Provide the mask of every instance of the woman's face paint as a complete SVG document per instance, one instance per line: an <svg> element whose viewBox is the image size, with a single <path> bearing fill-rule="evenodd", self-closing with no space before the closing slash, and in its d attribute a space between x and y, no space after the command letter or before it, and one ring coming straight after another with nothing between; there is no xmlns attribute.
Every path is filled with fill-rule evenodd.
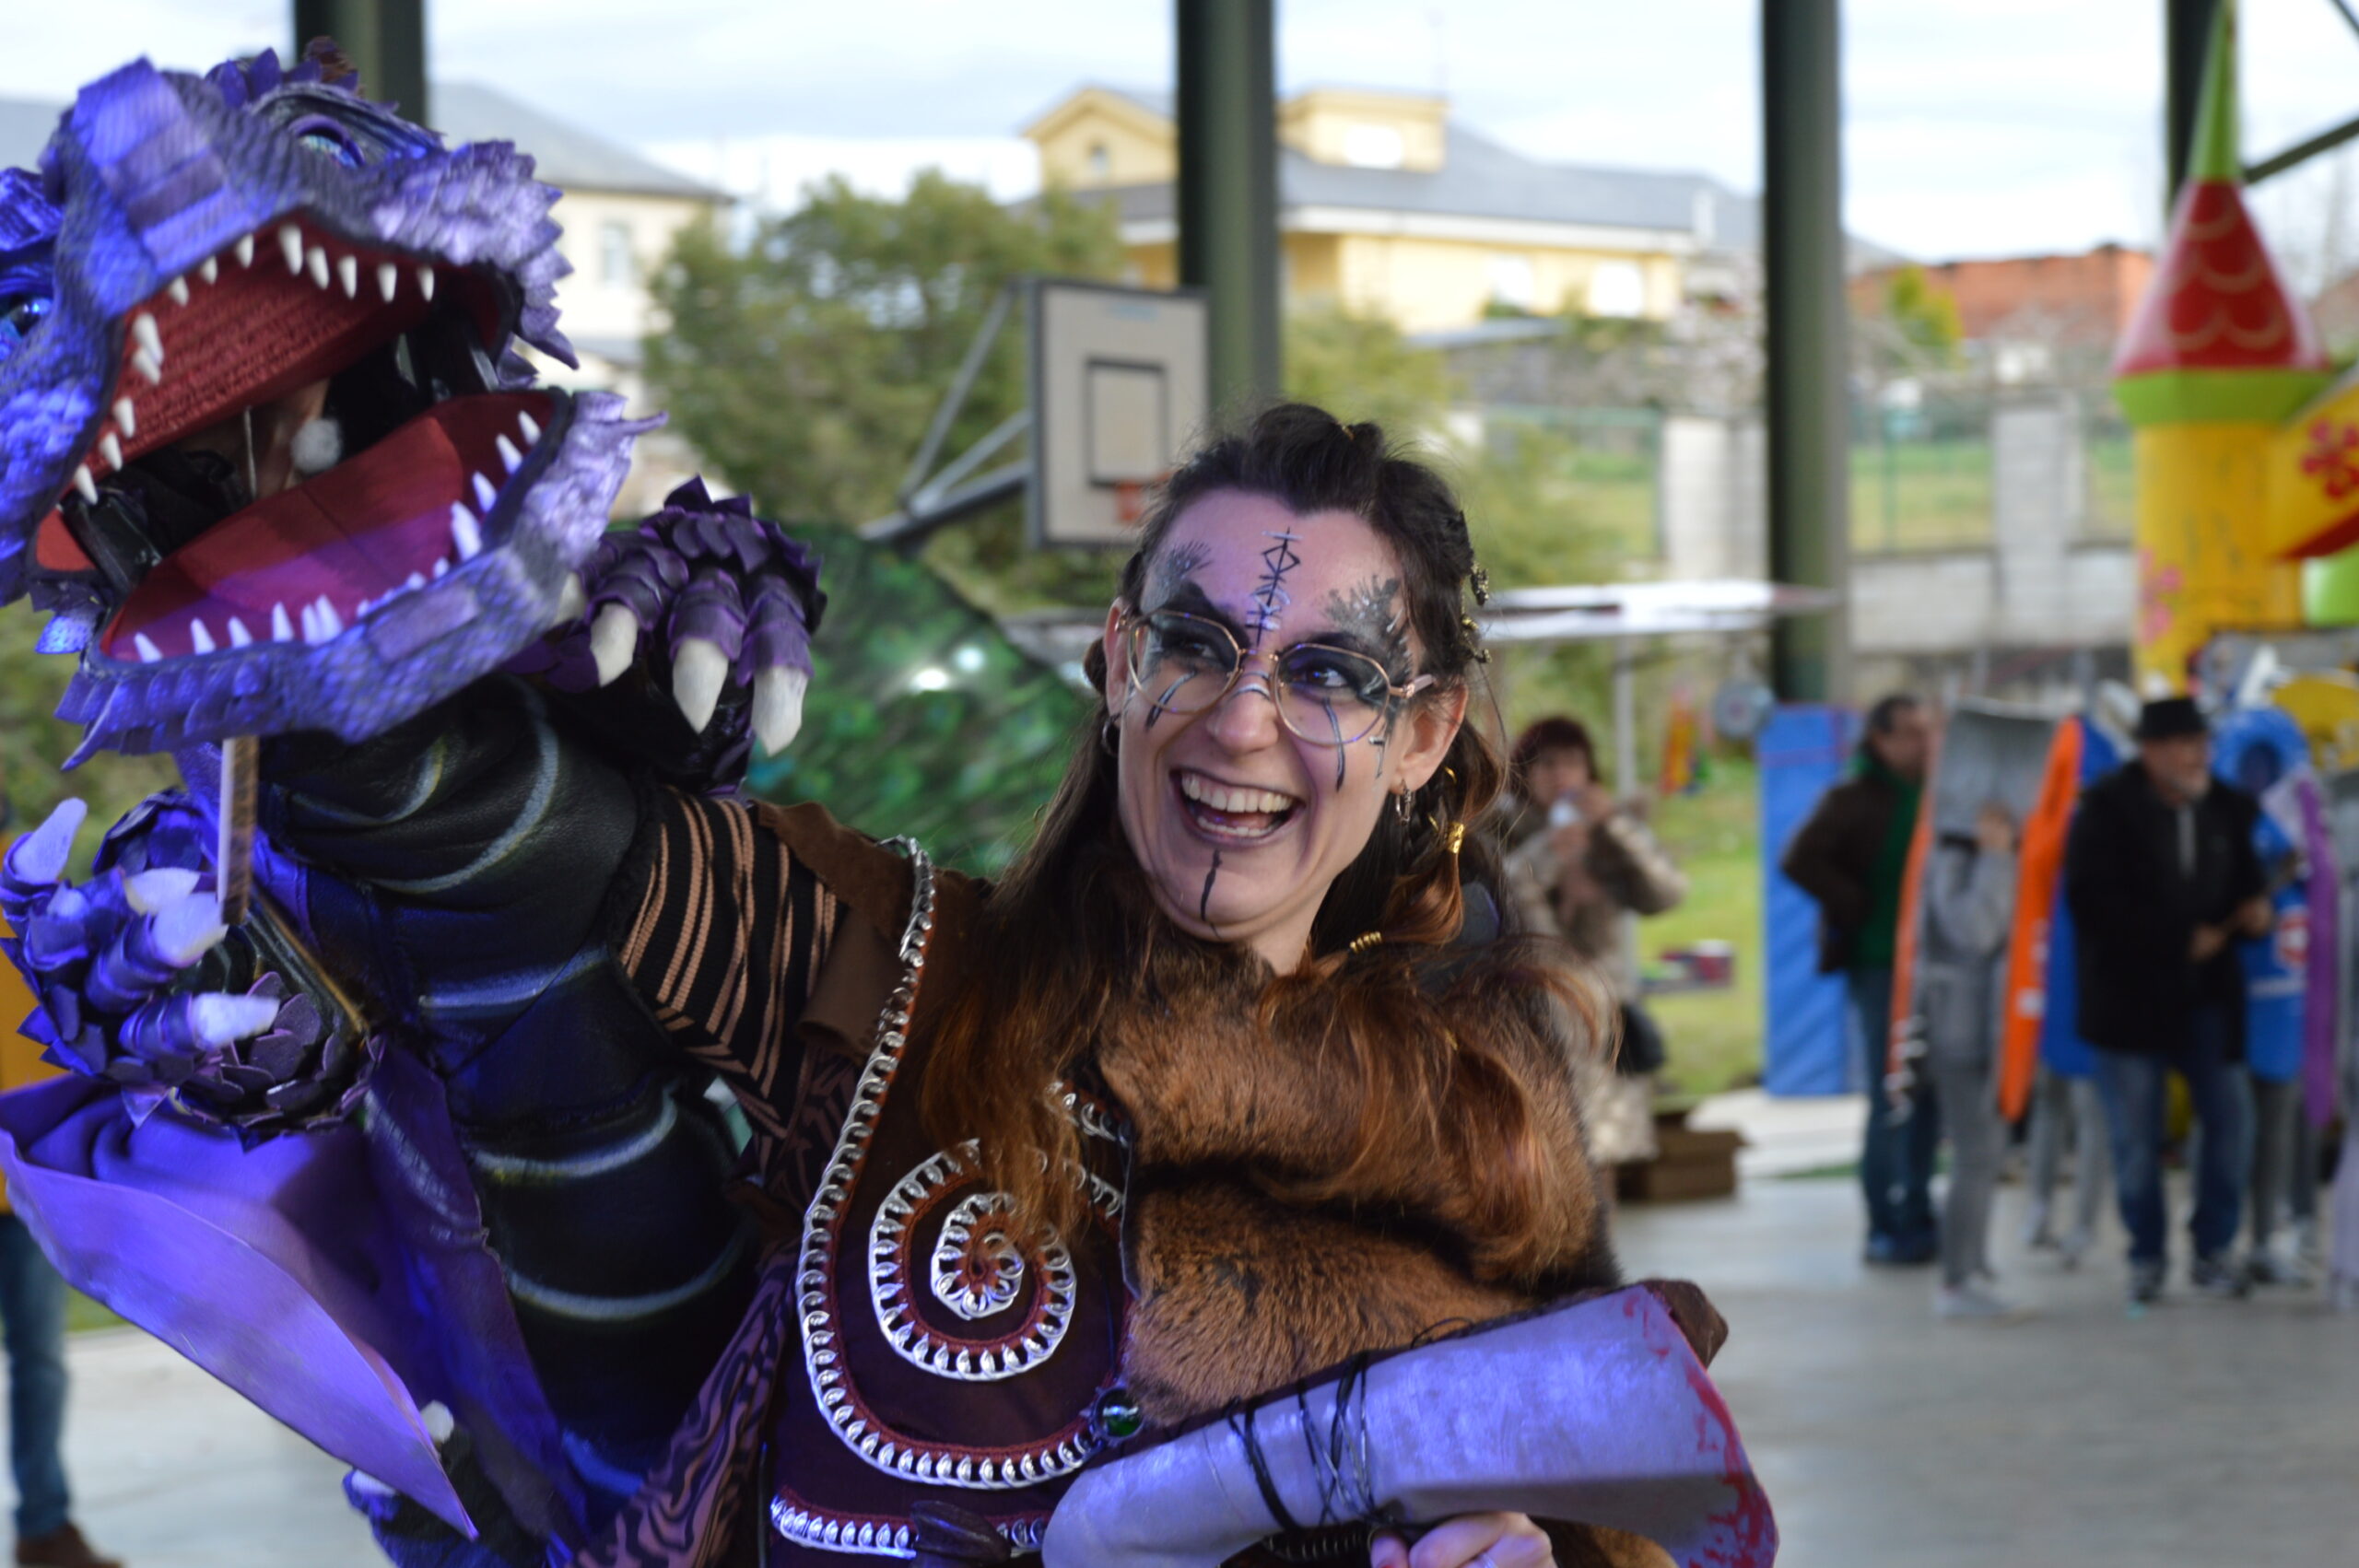
<svg viewBox="0 0 2359 1568"><path fill-rule="evenodd" d="M1294 735L1278 719L1266 657L1250 659L1228 695L1212 708L1190 715L1168 710L1169 682L1133 687L1119 611L1108 620L1109 706L1120 717L1119 808L1125 835L1166 915L1199 936L1248 942L1284 972L1298 964L1326 890L1365 847L1398 780L1420 787L1439 765L1464 709L1463 692L1435 692L1341 749ZM1299 517L1268 497L1222 491L1199 498L1178 519L1147 575L1140 613L1173 608L1226 626L1242 648L1276 651L1312 640L1368 655L1403 684L1416 664L1400 565L1390 546L1356 514L1332 510Z"/></svg>

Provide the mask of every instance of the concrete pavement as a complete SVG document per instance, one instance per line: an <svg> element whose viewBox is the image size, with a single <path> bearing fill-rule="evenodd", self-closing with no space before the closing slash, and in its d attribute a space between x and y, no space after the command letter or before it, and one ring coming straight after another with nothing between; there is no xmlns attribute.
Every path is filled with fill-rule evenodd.
<svg viewBox="0 0 2359 1568"><path fill-rule="evenodd" d="M1777 1511L1790 1568L2157 1568L2186 1563L2293 1568L2359 1562L2359 1316L2330 1316L2317 1290L2270 1290L2241 1304L2192 1299L2183 1289L2183 1248L2166 1304L2135 1320L2125 1312L2119 1230L2108 1227L2104 1255L2072 1274L2016 1245L2024 1192L2003 1188L1992 1240L2003 1290L2038 1315L2012 1325L1938 1324L1931 1317L1931 1270L1870 1270L1857 1259L1863 1220L1852 1181L1754 1180L1732 1200L1624 1211L1619 1246L1630 1273L1689 1277L1707 1288L1732 1328L1715 1372Z"/></svg>

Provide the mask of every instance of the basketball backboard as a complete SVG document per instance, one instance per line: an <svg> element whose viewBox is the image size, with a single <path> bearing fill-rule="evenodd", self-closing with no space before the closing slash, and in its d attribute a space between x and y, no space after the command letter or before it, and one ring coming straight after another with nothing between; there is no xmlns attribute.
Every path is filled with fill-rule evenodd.
<svg viewBox="0 0 2359 1568"><path fill-rule="evenodd" d="M1200 292L1147 290L1072 280L1038 278L1030 286L1030 380L1032 472L1028 493L1029 537L1035 546L1129 547L1146 489L1168 472L1210 413L1205 303Z"/></svg>

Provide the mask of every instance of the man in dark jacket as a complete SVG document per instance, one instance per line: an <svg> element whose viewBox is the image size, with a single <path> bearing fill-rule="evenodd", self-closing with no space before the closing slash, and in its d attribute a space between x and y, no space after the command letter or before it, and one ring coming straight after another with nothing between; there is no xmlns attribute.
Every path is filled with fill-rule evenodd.
<svg viewBox="0 0 2359 1568"><path fill-rule="evenodd" d="M1868 1261L1896 1264L1930 1263L1938 1250L1930 1187L1941 1125L1931 1094L1925 1090L1907 1119L1895 1121L1883 1092L1902 887L1931 747L1930 718L1914 696L1893 693L1871 708L1854 775L1828 790L1784 853L1784 873L1821 906L1821 971L1845 974L1853 1047L1862 1059L1870 1103L1860 1168L1869 1215Z"/></svg>
<svg viewBox="0 0 2359 1568"><path fill-rule="evenodd" d="M2136 731L2139 756L2084 791L2066 848L2065 895L2076 928L2080 1033L2096 1047L2097 1079L2109 1120L2120 1211L2130 1235L2131 1300L2141 1305L2159 1298L2165 1275L2166 1222L2161 1161L2168 1071L2184 1077L2201 1129L2190 1282L2209 1294L2242 1295L2246 1281L2231 1257L2249 1162L2249 1122L2241 1062L2246 985L2233 941L2267 933L2272 918L2262 870L2252 845L2258 805L2248 795L2212 778L2209 726L2191 699L2169 698L2145 704Z"/></svg>

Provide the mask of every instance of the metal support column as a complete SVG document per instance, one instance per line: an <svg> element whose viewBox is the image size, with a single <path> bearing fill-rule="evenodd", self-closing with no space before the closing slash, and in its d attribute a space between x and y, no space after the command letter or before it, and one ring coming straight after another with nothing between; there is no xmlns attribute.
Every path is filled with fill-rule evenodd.
<svg viewBox="0 0 2359 1568"><path fill-rule="evenodd" d="M2212 36L2222 0L2164 0L2165 85L2165 215L2172 209L2187 170Z"/></svg>
<svg viewBox="0 0 2359 1568"><path fill-rule="evenodd" d="M333 38L358 69L362 88L370 99L397 104L406 117L422 124L431 124L427 79L425 0L293 0L294 57L298 57L312 39Z"/></svg>
<svg viewBox="0 0 2359 1568"><path fill-rule="evenodd" d="M1764 123L1764 237L1769 557L1772 576L1784 583L1848 591L1848 389L1840 135L1839 0L1763 0L1760 13ZM1848 612L1840 605L1823 614L1779 619L1772 631L1772 681L1779 697L1790 701L1844 701L1849 696Z"/></svg>
<svg viewBox="0 0 2359 1568"><path fill-rule="evenodd" d="M1176 0L1178 172L1177 176L1178 268L1180 283L1205 289L1209 304L1210 376L1216 410L1244 409L1276 397L1280 387L1280 287L1277 216L1273 0Z"/></svg>

